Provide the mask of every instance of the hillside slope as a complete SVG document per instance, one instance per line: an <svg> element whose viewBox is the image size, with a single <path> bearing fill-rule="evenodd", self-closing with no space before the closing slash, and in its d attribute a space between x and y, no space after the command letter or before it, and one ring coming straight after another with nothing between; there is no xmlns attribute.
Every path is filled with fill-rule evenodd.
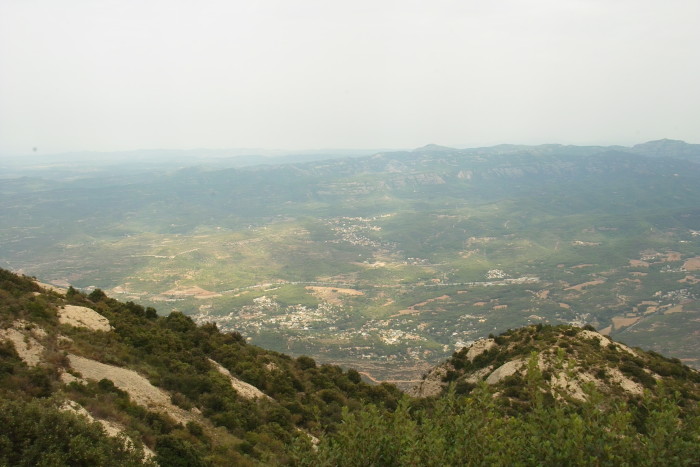
<svg viewBox="0 0 700 467"><path fill-rule="evenodd" d="M82 452L69 444L49 447L47 455L18 440L62 436L46 424L31 435L7 429L38 412L46 412L61 423L79 425L75 430L83 430L98 447L84 456L84 465L99 465L114 451L125 465L141 458L165 465L179 465L177 459L184 459L185 465L245 465L285 463L287 446L293 442L309 450L315 436L332 429L341 419L342 408L358 409L367 401L393 408L401 393L390 385L369 386L361 381L359 373L330 365L317 365L309 356L295 359L248 344L239 334L219 332L215 325L196 326L191 319L177 312L160 318L153 309L109 299L99 289L87 296L70 288L65 294L44 289L35 282L0 269L0 398L6 422L0 430L0 443L6 463L14 465L21 460L29 465L39 462L79 465ZM103 436L104 432L126 439L116 444Z"/></svg>
<svg viewBox="0 0 700 467"><path fill-rule="evenodd" d="M237 333L222 333L212 323L199 326L180 312L160 318L154 309L113 300L98 289L86 295L71 288L64 292L46 289L31 279L0 270L0 465L156 465L164 466L267 465L495 465L527 464L636 465L692 465L700 456L700 374L679 362L616 343L593 331L569 326L530 326L494 336L455 353L449 361L427 374L413 398L402 394L393 386L363 384L358 372L316 362L308 357L293 358L250 345Z"/></svg>

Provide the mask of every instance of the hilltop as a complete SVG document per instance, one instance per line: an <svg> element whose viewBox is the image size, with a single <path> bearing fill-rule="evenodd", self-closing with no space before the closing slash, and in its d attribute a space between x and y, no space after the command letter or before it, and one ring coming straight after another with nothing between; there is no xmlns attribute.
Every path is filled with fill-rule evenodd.
<svg viewBox="0 0 700 467"><path fill-rule="evenodd" d="M682 364L678 359L670 359L653 352L646 352L615 341L597 332L590 326L584 329L571 326L555 326L539 324L505 332L479 341L454 353L452 357L426 374L421 383L412 389L411 393L419 397L437 396L444 393L451 384L459 394L467 392L482 382L495 387L505 396L520 397L529 373L536 372L552 397L573 401L585 401L588 397L586 389L593 389L610 399L627 399L641 396L647 391L655 392L660 385L670 392L678 391L694 400L700 400L700 372Z"/></svg>
<svg viewBox="0 0 700 467"><path fill-rule="evenodd" d="M662 139L635 145L631 148L633 152L650 156L665 157L673 157L684 158L697 161L700 160L700 145L696 144L689 144L680 140Z"/></svg>
<svg viewBox="0 0 700 467"><path fill-rule="evenodd" d="M456 352L450 360L427 374L415 398L404 395L390 384L366 385L357 371L319 363L306 356L294 358L249 344L239 333L219 331L214 324L197 325L181 312L159 317L155 309L111 299L98 289L86 294L74 289L48 289L30 279L0 269L0 463L15 465L143 465L364 465L457 465L489 463L503 464L520 459L527 463L573 462L602 464L658 462L683 465L698 457L700 374L678 361L624 346L591 330L567 326L531 326L496 335ZM545 443L532 445L532 435ZM568 439L566 446L559 446L559 439Z"/></svg>

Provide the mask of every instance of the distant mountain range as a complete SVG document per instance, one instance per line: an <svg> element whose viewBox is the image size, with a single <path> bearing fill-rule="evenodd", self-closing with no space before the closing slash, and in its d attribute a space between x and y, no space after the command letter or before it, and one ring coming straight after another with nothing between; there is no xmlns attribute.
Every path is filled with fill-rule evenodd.
<svg viewBox="0 0 700 467"><path fill-rule="evenodd" d="M400 151L384 149L324 149L289 151L255 148L207 149L175 150L161 149L105 152L91 151L50 154L35 153L29 156L0 158L1 178L24 176L39 176L51 178L74 177L87 167L91 170L81 174L89 176L109 170L149 171L198 166L213 169L234 168L261 165L297 164L331 159L364 157L382 153L394 153ZM656 157L661 156L696 160L700 155L700 144L687 144L679 140L661 139L629 147L621 146L576 146L555 144L535 145L522 145L504 144L490 147L458 149L430 143L411 152L426 154L485 154L497 155L527 152L534 154L563 153L580 155L613 150Z"/></svg>

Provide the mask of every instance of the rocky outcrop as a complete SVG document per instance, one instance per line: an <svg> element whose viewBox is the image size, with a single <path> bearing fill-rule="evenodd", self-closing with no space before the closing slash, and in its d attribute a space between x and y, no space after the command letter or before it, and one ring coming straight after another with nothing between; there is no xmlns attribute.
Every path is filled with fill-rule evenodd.
<svg viewBox="0 0 700 467"><path fill-rule="evenodd" d="M233 376L230 371L212 359L208 361L214 366L217 371L228 378L232 386L240 396L246 399L250 399L265 398L271 400L271 398L254 386L238 379Z"/></svg>
<svg viewBox="0 0 700 467"><path fill-rule="evenodd" d="M58 309L58 316L60 324L67 324L76 327L80 327L96 331L103 331L108 332L112 330L109 320L95 311L87 307L71 305L66 305Z"/></svg>
<svg viewBox="0 0 700 467"><path fill-rule="evenodd" d="M505 363L489 374L485 380L487 384L493 385L501 381L505 378L514 374L522 370L526 363L524 359L516 359Z"/></svg>
<svg viewBox="0 0 700 467"><path fill-rule="evenodd" d="M507 332L495 338L480 340L456 353L450 360L435 368L426 375L423 381L409 392L416 397L438 396L451 383L472 385L483 383L498 387L497 391L505 397L521 397L523 393L517 389L527 384L531 376L556 399L583 401L588 399L592 390L616 398L637 397L643 395L645 390L654 390L655 382L674 375L688 374L688 380L700 381L697 372L676 362L632 348L611 339L591 329L582 329L569 326L544 326L540 325ZM531 368L536 368L537 375L527 375Z"/></svg>
<svg viewBox="0 0 700 467"><path fill-rule="evenodd" d="M70 353L68 359L72 368L81 374L83 378L98 381L105 379L111 380L116 387L128 393L131 399L137 404L155 412L164 412L180 423L184 424L195 419L195 415L172 404L170 395L165 391L154 386L144 377L132 370L102 363Z"/></svg>
<svg viewBox="0 0 700 467"><path fill-rule="evenodd" d="M85 418L90 422L98 422L103 428L108 436L113 437L122 437L126 446L132 449L136 446L133 441L128 435L124 427L112 421L103 419L96 418L77 402L70 400L65 400L60 409L60 410L73 413ZM145 459L152 459L156 457L156 453L146 446L143 446L144 456Z"/></svg>
<svg viewBox="0 0 700 467"><path fill-rule="evenodd" d="M495 339L489 338L487 339L482 339L478 340L471 345L467 353L467 359L471 362L478 356L496 346Z"/></svg>
<svg viewBox="0 0 700 467"><path fill-rule="evenodd" d="M414 397L430 397L439 395L448 384L444 382L444 378L449 370L453 369L451 365L447 364L444 364L435 368L425 375L422 381L412 388L407 391L408 394Z"/></svg>
<svg viewBox="0 0 700 467"><path fill-rule="evenodd" d="M37 366L42 362L45 348L37 339L41 339L46 336L46 332L39 327L17 319L10 328L0 330L0 339L10 341L13 345L20 358L29 366Z"/></svg>

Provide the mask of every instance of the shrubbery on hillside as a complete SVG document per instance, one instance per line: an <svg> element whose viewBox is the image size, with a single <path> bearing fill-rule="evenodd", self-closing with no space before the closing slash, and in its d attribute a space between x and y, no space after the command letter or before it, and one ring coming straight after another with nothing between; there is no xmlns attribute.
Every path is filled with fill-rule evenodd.
<svg viewBox="0 0 700 467"><path fill-rule="evenodd" d="M59 466L63 465L91 467L101 466L127 467L153 464L143 460L143 451L134 449L121 438L107 437L99 423L89 423L84 418L55 409L45 401L36 400L28 402L0 399L0 465L25 466Z"/></svg>
<svg viewBox="0 0 700 467"><path fill-rule="evenodd" d="M256 463L282 463L287 459L286 446L299 437L310 447L309 439L301 430L316 434L333 431L342 418L343 406L353 411L370 402L386 408L393 408L400 397L398 389L389 385L371 386L361 381L357 372L346 372L336 365L318 364L309 357L292 358L248 344L238 333L221 333L213 323L198 326L188 317L178 312L160 318L154 310L131 302L121 303L96 290L87 295L72 288L64 295L45 293L30 279L0 269L0 324L8 328L21 319L29 326L39 325L48 332L50 361L36 367L28 367L18 356L10 342L0 341L0 400L29 403L35 398L44 399L56 394L75 400L92 412L117 421L155 451L162 465L172 465L164 459L189 459L187 465L205 462L217 465ZM73 353L105 363L137 370L153 384L170 392L174 404L186 410L197 409L212 426L208 428L193 424L183 427L164 415L153 413L133 403L128 395L106 380L96 383L63 385L58 378L61 371L69 370L65 352ZM107 318L114 329L110 332L99 332L58 324L56 308L69 304L89 307ZM240 396L227 378L216 370L210 359L216 361L238 378L255 386L272 398L251 400ZM59 333L66 338L59 349L56 338ZM213 427L220 427L224 432L213 431Z"/></svg>
<svg viewBox="0 0 700 467"><path fill-rule="evenodd" d="M317 451L298 450L294 464L302 466L385 466L542 465L558 466L563 465L696 465L700 455L700 411L697 406L689 413L681 414L673 397L647 398L632 404L619 403L602 409L604 402L593 392L588 402L580 405L571 405L538 397L532 408L514 416L495 398L492 390L484 384L464 398L452 392L427 407L404 400L393 413L371 405L354 414L346 412L337 434L323 436ZM528 381L526 391L538 394L537 381Z"/></svg>

